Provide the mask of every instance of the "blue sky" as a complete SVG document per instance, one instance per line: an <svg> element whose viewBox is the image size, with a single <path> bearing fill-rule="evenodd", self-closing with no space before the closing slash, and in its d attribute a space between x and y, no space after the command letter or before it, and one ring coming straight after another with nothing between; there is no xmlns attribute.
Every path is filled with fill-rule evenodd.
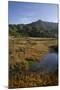
<svg viewBox="0 0 60 90"><path fill-rule="evenodd" d="M58 5L54 4L49 4L35 3L22 2L10 1L8 3L8 23L11 24L25 24L30 23L35 21L40 20L51 22L58 22Z"/></svg>

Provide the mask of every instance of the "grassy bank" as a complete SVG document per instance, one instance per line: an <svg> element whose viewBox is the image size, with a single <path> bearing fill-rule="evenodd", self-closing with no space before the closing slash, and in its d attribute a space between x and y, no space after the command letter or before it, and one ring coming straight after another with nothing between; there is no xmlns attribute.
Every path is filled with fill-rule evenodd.
<svg viewBox="0 0 60 90"><path fill-rule="evenodd" d="M10 36L9 41L9 84L10 88L13 87L11 88L17 87L21 87L36 86L41 86L52 85L56 85L57 83L57 75L56 71L54 75L54 73L52 74L51 74L47 72L47 74L42 73L44 74L39 73L41 72L37 73L38 72L24 73L24 72L29 69L29 64L28 64L29 62L27 61L30 61L30 67L32 63L33 65L31 66L35 65L35 66L37 65L33 63L38 62L41 60L42 60L43 56L47 53L49 52L49 47L53 45L57 45L57 40L54 38L11 38ZM44 76L44 80L43 78Z"/></svg>

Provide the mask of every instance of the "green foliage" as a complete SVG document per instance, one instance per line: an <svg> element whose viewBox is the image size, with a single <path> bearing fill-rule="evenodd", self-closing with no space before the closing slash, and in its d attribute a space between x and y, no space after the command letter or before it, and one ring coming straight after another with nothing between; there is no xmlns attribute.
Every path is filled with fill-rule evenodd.
<svg viewBox="0 0 60 90"><path fill-rule="evenodd" d="M9 34L10 36L19 37L55 37L53 38L57 37L58 31L58 24L57 23L45 22L39 20L39 21L31 23L32 24L25 24L27 25L22 24L14 25L9 25Z"/></svg>

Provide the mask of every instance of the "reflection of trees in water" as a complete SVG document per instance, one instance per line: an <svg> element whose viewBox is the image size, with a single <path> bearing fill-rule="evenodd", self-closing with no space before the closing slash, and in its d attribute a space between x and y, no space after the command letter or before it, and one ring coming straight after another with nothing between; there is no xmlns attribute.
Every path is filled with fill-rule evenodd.
<svg viewBox="0 0 60 90"><path fill-rule="evenodd" d="M55 45L51 46L50 45L49 50L50 52L54 52L58 53L58 46L53 46Z"/></svg>

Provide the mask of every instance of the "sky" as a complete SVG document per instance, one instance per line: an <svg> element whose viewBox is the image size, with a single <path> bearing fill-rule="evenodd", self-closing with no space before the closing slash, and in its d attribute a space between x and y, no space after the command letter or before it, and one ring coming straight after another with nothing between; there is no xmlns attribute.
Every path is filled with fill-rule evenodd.
<svg viewBox="0 0 60 90"><path fill-rule="evenodd" d="M56 4L48 4L44 3L46 4L42 3L35 3L23 2L9 1L8 4L8 23L11 24L26 24L39 20L51 22L58 22L58 5Z"/></svg>

